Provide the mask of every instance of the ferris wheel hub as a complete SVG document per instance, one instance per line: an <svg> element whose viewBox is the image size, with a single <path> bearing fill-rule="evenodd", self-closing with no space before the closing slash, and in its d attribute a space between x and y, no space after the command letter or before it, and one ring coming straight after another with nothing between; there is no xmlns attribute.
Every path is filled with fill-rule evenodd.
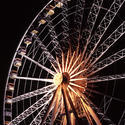
<svg viewBox="0 0 125 125"><path fill-rule="evenodd" d="M68 73L66 72L62 73L59 73L55 74L54 78L53 79L54 84L58 86L58 85L63 84L69 84L69 82L70 78Z"/></svg>
<svg viewBox="0 0 125 125"><path fill-rule="evenodd" d="M53 80L54 84L58 86L59 85L61 84L63 80L63 76L62 73L57 73L56 75L55 73Z"/></svg>

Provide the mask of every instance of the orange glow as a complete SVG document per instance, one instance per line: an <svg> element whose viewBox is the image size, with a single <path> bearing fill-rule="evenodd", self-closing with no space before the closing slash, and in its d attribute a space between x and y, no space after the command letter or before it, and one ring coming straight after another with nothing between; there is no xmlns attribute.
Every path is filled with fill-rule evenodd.
<svg viewBox="0 0 125 125"><path fill-rule="evenodd" d="M61 84L63 80L63 76L62 73L56 73L58 74L54 75L53 81L56 86L57 86Z"/></svg>
<svg viewBox="0 0 125 125"><path fill-rule="evenodd" d="M87 118L89 124L92 125L94 124L93 121L94 120L95 121L97 125L101 125L101 123L99 119L93 110L90 106L89 103L84 95L85 91L86 93L87 83L87 76L83 76L82 74L87 70L85 66L84 62L86 63L86 59L85 61L83 61L83 55L82 57L80 53L78 56L78 51L74 51L72 55L71 51L70 49L67 53L67 55L63 53L62 52L62 57L61 59L57 58L56 59L58 67L57 68L53 65L52 65L56 72L55 76L54 74L53 82L57 87L60 86L61 88L65 87L71 97L73 103L76 108L77 105L77 108L81 110L80 112L76 109L77 112L79 117L86 117L86 120ZM59 95L55 102L56 109L55 107L54 110L54 115L56 115L57 109L57 105L59 105L59 100L61 100L60 103L60 112L61 114L65 114L64 101L62 97L61 89L58 89L59 92L58 93ZM72 118L72 124L75 125L75 117L73 113L70 113L70 118ZM66 96L67 103L69 112L71 109L72 111L72 108L69 103ZM63 120L64 121L63 123L64 125L67 124L66 117L66 115L64 115ZM53 122L56 117L57 116L53 117ZM76 57L75 55L76 53ZM91 119L93 118L93 120ZM85 57L84 58L85 60Z"/></svg>

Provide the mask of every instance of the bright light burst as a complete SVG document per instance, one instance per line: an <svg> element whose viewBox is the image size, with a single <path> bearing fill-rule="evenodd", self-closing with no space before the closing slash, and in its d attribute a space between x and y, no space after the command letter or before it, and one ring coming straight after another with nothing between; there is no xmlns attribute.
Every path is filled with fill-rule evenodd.
<svg viewBox="0 0 125 125"><path fill-rule="evenodd" d="M58 111L62 114L66 114L63 119L64 120L64 124L71 124L67 122L71 122L72 124L76 121L78 124L82 124L82 117L86 117L90 125L93 125L93 121L94 119L97 124L97 125L101 125L101 123L99 119L91 107L89 103L87 98L84 93L86 91L87 85L87 77L85 74L83 77L83 75L86 71L85 60L83 60L83 57L81 53L79 54L77 50L78 50L78 48L72 53L70 49L66 54L62 53L62 57L61 59L57 58L56 59L58 66L56 69L54 65L53 66L54 70L55 68L56 74L54 75L53 82L57 87L56 92L55 90L53 101L51 102L55 103L54 111L53 112L53 116L57 116L56 114L59 107L60 111ZM84 111L79 112L76 108L76 105L78 109L82 109ZM70 113L70 114L67 112L72 111L73 113L74 114ZM59 106L59 101L61 106L60 108ZM53 119L53 121L57 118L55 117ZM79 105L78 102L78 101L80 101ZM52 105L52 103L49 104Z"/></svg>

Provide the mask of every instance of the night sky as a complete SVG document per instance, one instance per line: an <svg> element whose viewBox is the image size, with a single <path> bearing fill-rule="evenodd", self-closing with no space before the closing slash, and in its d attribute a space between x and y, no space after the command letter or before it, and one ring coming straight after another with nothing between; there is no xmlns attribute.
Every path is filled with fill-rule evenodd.
<svg viewBox="0 0 125 125"><path fill-rule="evenodd" d="M3 98L6 81L10 65L14 54L18 45L20 40L31 22L44 5L44 2L42 1L48 1L46 0L36 0L38 1L32 0L19 0L13 1L15 0L9 1L9 0L1 3L2 9L1 7L0 16L0 22L1 20L0 27L1 32L0 37L0 64L1 62L0 69L0 121L0 125L2 125L2 112Z"/></svg>

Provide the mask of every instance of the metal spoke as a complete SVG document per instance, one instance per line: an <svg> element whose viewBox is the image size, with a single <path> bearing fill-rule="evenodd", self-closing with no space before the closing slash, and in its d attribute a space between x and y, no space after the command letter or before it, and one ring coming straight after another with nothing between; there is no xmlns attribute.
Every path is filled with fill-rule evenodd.
<svg viewBox="0 0 125 125"><path fill-rule="evenodd" d="M87 79L88 78L77 78L75 79L71 79L70 82L77 81L83 81Z"/></svg>
<svg viewBox="0 0 125 125"><path fill-rule="evenodd" d="M51 122L51 125L53 125L56 118L59 112L59 111L61 108L60 104L62 104L60 102L62 98L61 99L62 94L61 91L61 87L59 87L58 92L58 96L57 94L56 98L53 111Z"/></svg>
<svg viewBox="0 0 125 125"><path fill-rule="evenodd" d="M66 94L67 97L70 105L72 109L72 110L77 122L79 125L82 124L82 120L79 119L81 118L79 118L73 103L71 98L69 94L69 91L65 90Z"/></svg>
<svg viewBox="0 0 125 125"><path fill-rule="evenodd" d="M83 29L82 29L82 25L83 25L83 15L84 15L84 10L85 10L85 0L78 0L76 1L77 3L76 3L78 6L76 6L76 13L75 13L75 19L74 19L74 23L76 24L74 25L74 29L76 29L74 30L75 31L77 30L78 31L78 35L77 34L75 39L79 41L80 40L81 36L80 36L82 32ZM82 8L83 8L83 9ZM81 9L82 9L82 10Z"/></svg>
<svg viewBox="0 0 125 125"><path fill-rule="evenodd" d="M39 125L41 123L43 115L44 115L44 111L46 108L48 104L47 102L46 105L45 103L43 108L42 106L42 108L36 116L32 121L30 124L31 125ZM49 100L50 103L51 99L51 97Z"/></svg>
<svg viewBox="0 0 125 125"><path fill-rule="evenodd" d="M72 69L74 70L70 72L70 76L71 75L77 70L81 67L84 62L83 60L75 69ZM84 69L84 71L85 71L85 70Z"/></svg>
<svg viewBox="0 0 125 125"><path fill-rule="evenodd" d="M118 39L122 37L125 32L125 21L110 35L97 49L97 51L96 49L93 55L91 58L93 60L94 60L91 64L90 66L92 66L105 54L108 50L110 48L118 41Z"/></svg>
<svg viewBox="0 0 125 125"><path fill-rule="evenodd" d="M46 104L49 103L49 99L51 98L52 94L50 93L45 94L41 99L38 100L38 101L32 105L27 109L15 118L9 123L9 125L13 125L18 124L22 121L24 120L33 113L37 110L42 107Z"/></svg>
<svg viewBox="0 0 125 125"><path fill-rule="evenodd" d="M90 76L99 71L114 63L119 60L125 57L125 49L123 49L119 51L109 57L108 57L105 59L99 62L94 65L89 69L88 70L87 74L89 75L87 76Z"/></svg>
<svg viewBox="0 0 125 125"><path fill-rule="evenodd" d="M72 74L70 78L76 77L78 75L85 72L87 70L85 69L83 70L82 70L78 72L73 75Z"/></svg>
<svg viewBox="0 0 125 125"><path fill-rule="evenodd" d="M17 76L16 79L25 80L37 81L46 82L53 83L53 79L47 79L41 78L37 78L25 77Z"/></svg>
<svg viewBox="0 0 125 125"><path fill-rule="evenodd" d="M94 83L106 81L114 80L125 79L125 74L118 74L114 75L104 76L97 77L99 76L90 78L87 79L87 83Z"/></svg>
<svg viewBox="0 0 125 125"><path fill-rule="evenodd" d="M84 32L83 30L83 40L87 41L86 42L84 49L83 54L84 55L87 49L88 43L89 45L89 40L93 29L95 25L97 18L101 8L101 6L103 2L103 0L94 0L94 1L90 10L90 12L88 16L87 22L87 26L85 30Z"/></svg>
<svg viewBox="0 0 125 125"><path fill-rule="evenodd" d="M12 101L13 103L16 102L29 98L42 94L44 94L56 89L55 85L53 84L51 85L49 85L39 89L35 90L31 92L26 93L16 97L12 98Z"/></svg>
<svg viewBox="0 0 125 125"><path fill-rule="evenodd" d="M122 0L122 1L119 0L119 2L115 2L117 1L115 0L114 1L112 4L104 17L98 27L95 34L91 37L91 40L89 40L90 46L89 48L91 48L91 51L87 59L86 64L94 52L100 42L102 37L110 25L116 15L121 7L125 1Z"/></svg>
<svg viewBox="0 0 125 125"><path fill-rule="evenodd" d="M68 69L71 69L67 72L71 72L74 67L78 61L81 55L79 55L78 58L76 58L75 62L73 64L70 68L68 66ZM72 60L70 60L70 63L72 63ZM74 57L74 56L73 55L73 57ZM69 64L69 66L70 66L70 65Z"/></svg>
<svg viewBox="0 0 125 125"><path fill-rule="evenodd" d="M67 71L68 73L71 68L71 65L73 61L75 55L75 51L72 56L70 61L69 62L68 69L67 67ZM73 66L72 65L72 67L73 67Z"/></svg>
<svg viewBox="0 0 125 125"><path fill-rule="evenodd" d="M121 125L122 121L122 119L125 120L123 119L125 116L125 108L120 119L118 123L118 125ZM123 120L123 122L124 122L124 121Z"/></svg>
<svg viewBox="0 0 125 125"><path fill-rule="evenodd" d="M86 90L91 91L93 93L100 95L105 96L114 100L125 103L125 100L114 97L100 92L92 89L87 88Z"/></svg>
<svg viewBox="0 0 125 125"><path fill-rule="evenodd" d="M74 86L85 89L85 88L74 83L70 83L72 82L68 83L73 86Z"/></svg>
<svg viewBox="0 0 125 125"><path fill-rule="evenodd" d="M51 41L53 47L56 48L54 50L56 54L56 56L61 57L62 50L60 45L59 42L57 35L57 34L54 28L56 27L54 25L53 27L53 22L51 21L51 17L48 18L48 22L49 22L51 23L48 23L49 31L49 36L50 34L52 41L51 39L52 43Z"/></svg>
<svg viewBox="0 0 125 125"><path fill-rule="evenodd" d="M37 41L39 43L39 47L42 49L43 53L43 55L44 53L46 57L50 62L50 63L56 66L57 66L57 63L55 59L51 53L52 52L49 52L47 48L40 39L41 38L38 38L34 41Z"/></svg>
<svg viewBox="0 0 125 125"><path fill-rule="evenodd" d="M34 63L49 73L53 75L57 74L53 71L42 65L36 61L29 57L25 55L22 56L24 57L30 61Z"/></svg>
<svg viewBox="0 0 125 125"><path fill-rule="evenodd" d="M46 113L45 113L41 123L41 125L43 125L49 113L52 109L52 107L54 103L54 102L56 99L58 92L58 91L60 87L59 85L58 87L55 91L49 105L47 109Z"/></svg>

